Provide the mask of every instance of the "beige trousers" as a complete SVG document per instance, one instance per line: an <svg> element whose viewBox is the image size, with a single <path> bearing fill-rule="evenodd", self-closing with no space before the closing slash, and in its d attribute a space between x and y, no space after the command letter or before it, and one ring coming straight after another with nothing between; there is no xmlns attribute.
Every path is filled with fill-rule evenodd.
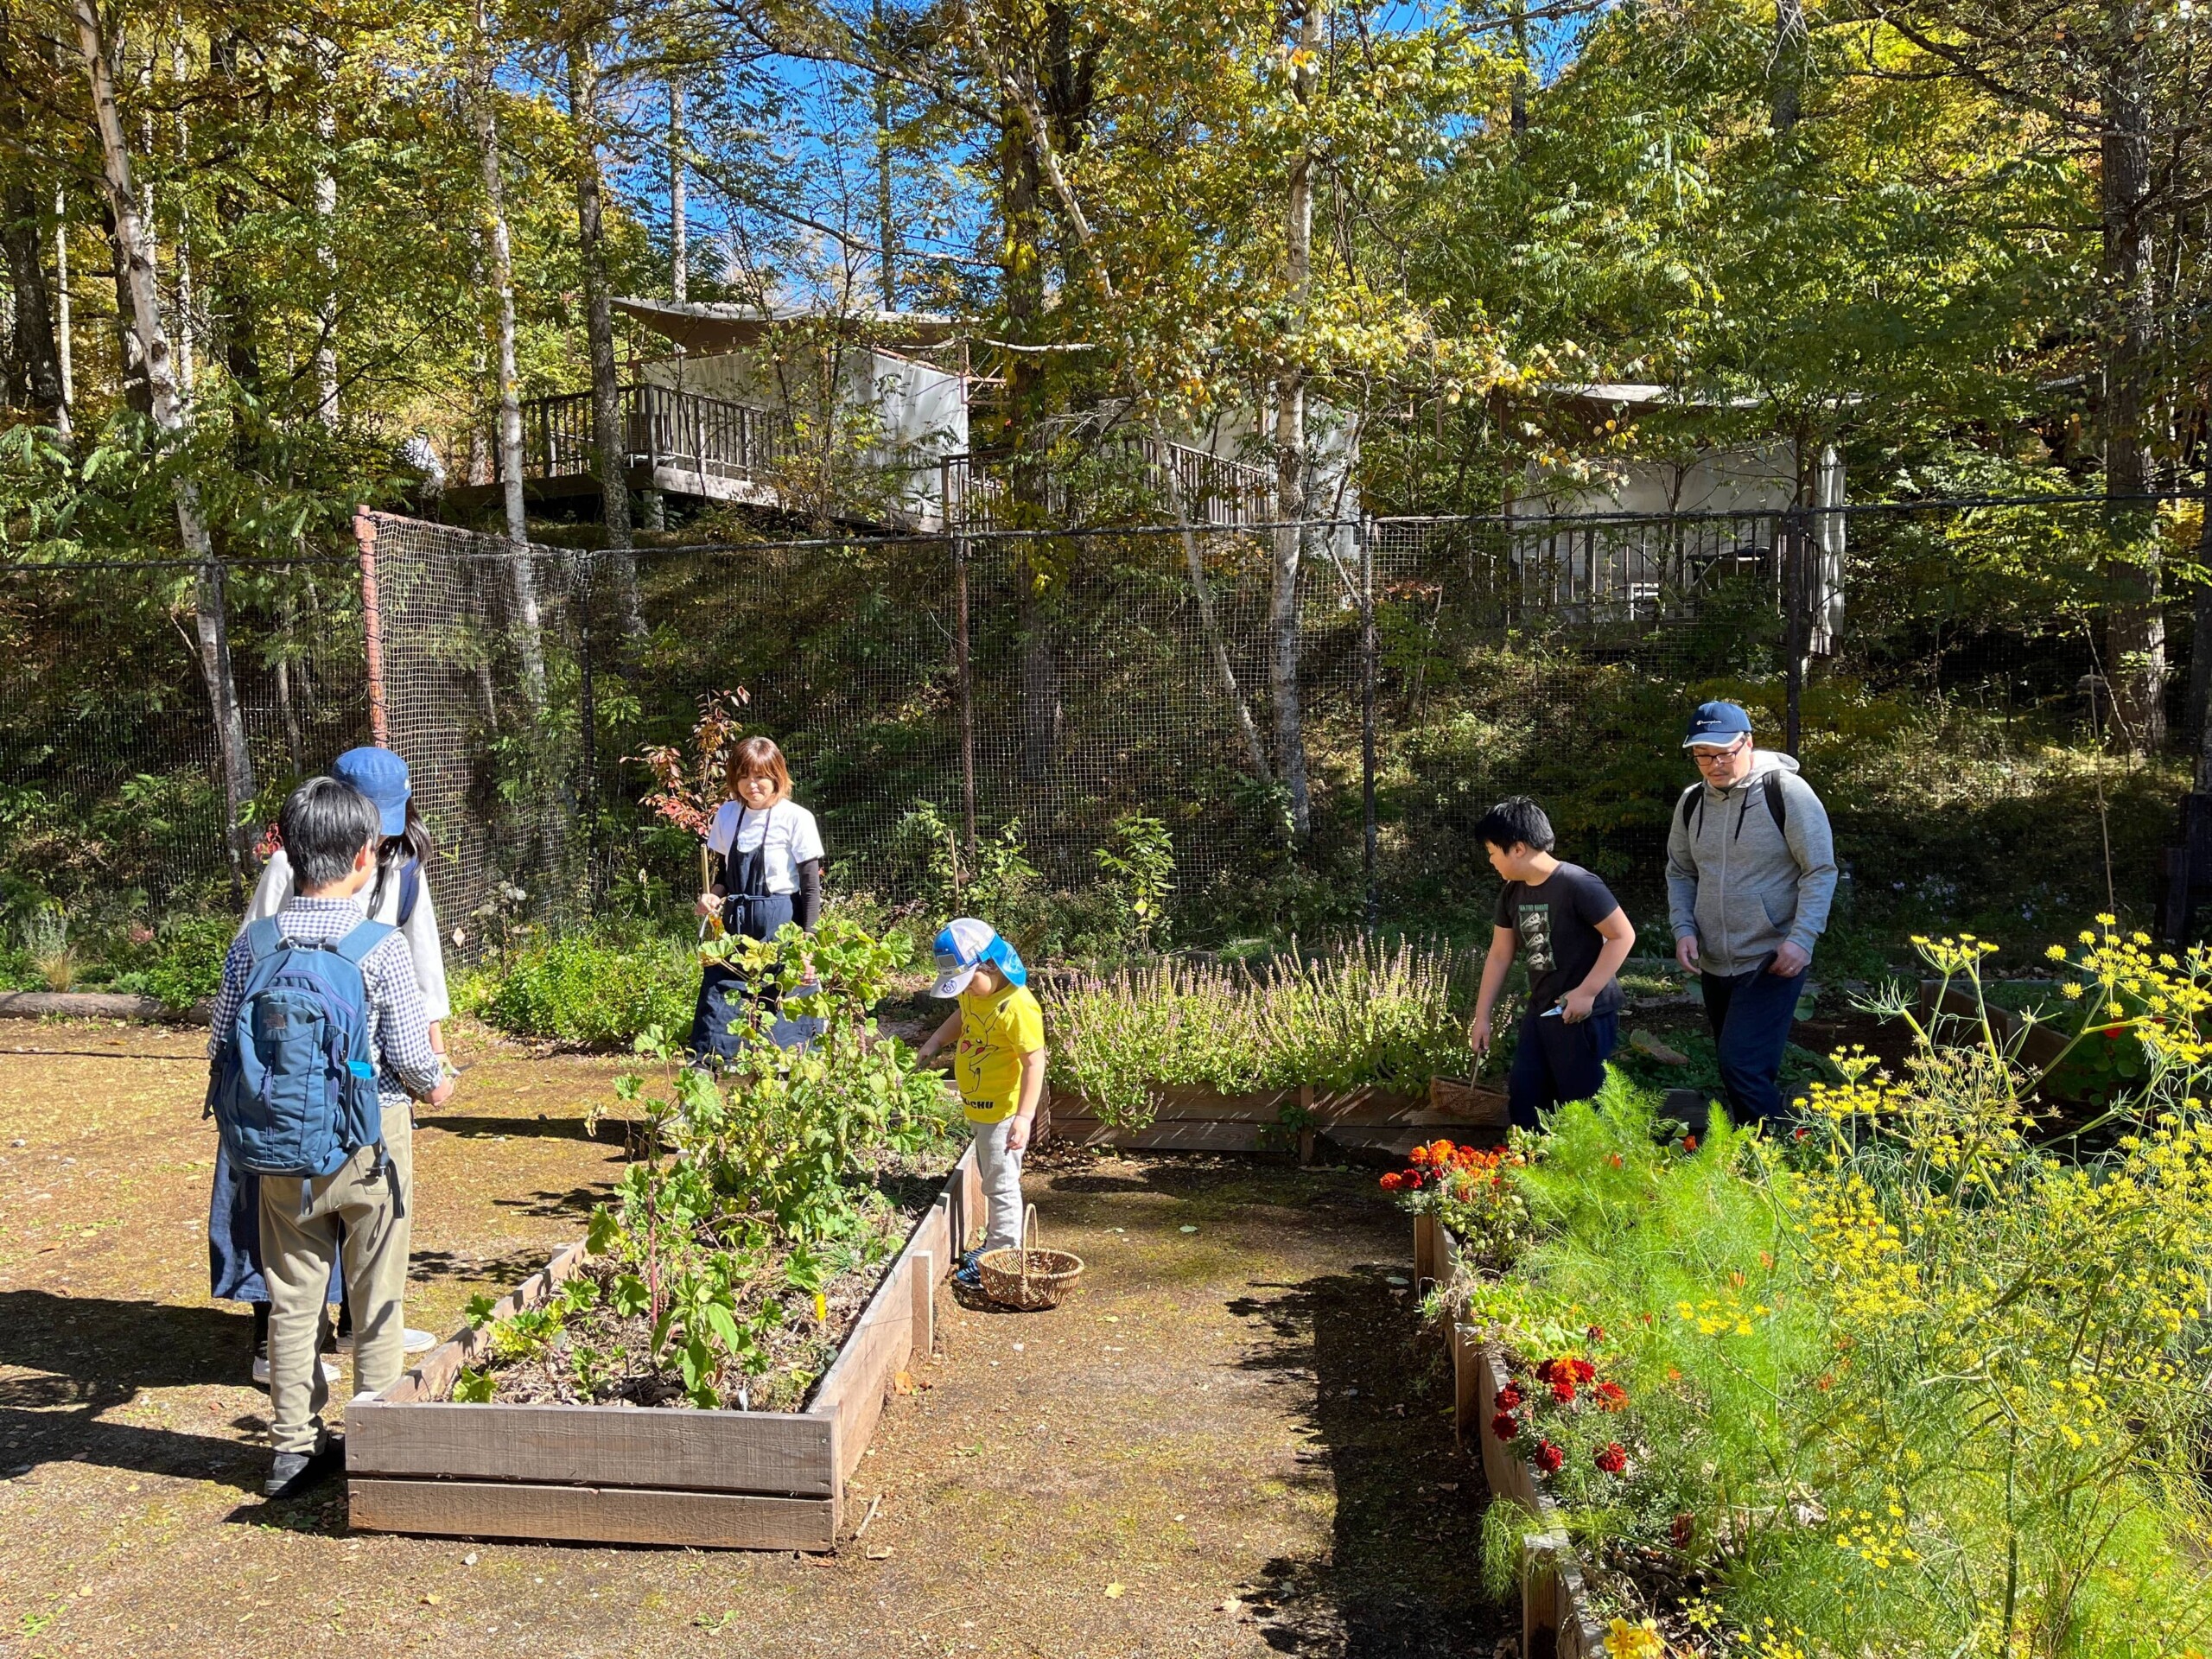
<svg viewBox="0 0 2212 1659"><path fill-rule="evenodd" d="M411 1234L411 1109L404 1103L383 1108L384 1153L391 1170L372 1174L376 1149L362 1148L334 1176L309 1179L264 1176L261 1184L261 1237L264 1276L270 1299L269 1347L272 1443L276 1451L312 1453L319 1445L329 1392L319 1362L318 1338L333 1260L340 1256L354 1328L354 1389L379 1392L398 1378L404 1361L404 1298Z"/></svg>

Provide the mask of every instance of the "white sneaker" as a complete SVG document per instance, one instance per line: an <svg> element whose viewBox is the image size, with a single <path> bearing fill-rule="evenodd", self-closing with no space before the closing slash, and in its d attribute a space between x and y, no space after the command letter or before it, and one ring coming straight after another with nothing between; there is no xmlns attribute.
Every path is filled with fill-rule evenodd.
<svg viewBox="0 0 2212 1659"><path fill-rule="evenodd" d="M409 1354L425 1352L439 1345L439 1339L430 1332L416 1327L404 1327L403 1333L403 1352ZM350 1332L336 1337L336 1346L341 1351L351 1352L354 1345L354 1335Z"/></svg>
<svg viewBox="0 0 2212 1659"><path fill-rule="evenodd" d="M253 1361L251 1375L253 1383L264 1389L269 1385L270 1378L270 1363L265 1354L257 1354ZM321 1361L325 1383L334 1387L340 1380L340 1373L337 1366L327 1357Z"/></svg>

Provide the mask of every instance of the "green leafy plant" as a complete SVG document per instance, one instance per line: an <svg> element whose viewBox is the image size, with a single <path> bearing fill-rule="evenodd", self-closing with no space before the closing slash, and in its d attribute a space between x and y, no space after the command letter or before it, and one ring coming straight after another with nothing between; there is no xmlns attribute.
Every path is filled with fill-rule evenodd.
<svg viewBox="0 0 2212 1659"><path fill-rule="evenodd" d="M656 935L620 932L580 934L531 943L464 982L458 1001L461 1009L514 1034L544 1037L596 1048L627 1045L649 1028L678 1029L687 1027L696 987L696 963L689 944Z"/></svg>
<svg viewBox="0 0 2212 1659"><path fill-rule="evenodd" d="M734 1064L714 1071L690 1066L662 1028L649 1028L634 1044L640 1065L618 1079L614 1093L641 1153L588 1224L588 1268L537 1310L492 1327L496 1361L543 1361L588 1395L613 1384L626 1365L621 1322L644 1321L640 1348L654 1372L695 1407L794 1402L816 1372L813 1358L829 1314L824 1292L841 1275L866 1273L896 1250L905 1228L880 1183L902 1169L940 1170L951 1161L953 1109L938 1075L917 1066L904 1043L879 1038L866 1010L887 988L900 952L846 919L827 918L815 936L788 926L772 940L718 940L713 948L753 985L774 989L823 1021L821 1033L800 1049L776 1046L767 1010L756 1002L741 1022Z"/></svg>
<svg viewBox="0 0 2212 1659"><path fill-rule="evenodd" d="M144 971L149 992L170 1009L181 1010L213 997L219 989L223 963L237 931L237 921L231 916L193 916L170 918L160 928Z"/></svg>
<svg viewBox="0 0 2212 1659"><path fill-rule="evenodd" d="M1116 821L1113 842L1096 850L1095 859L1109 880L1124 925L1124 939L1147 951L1166 943L1167 901L1174 888L1175 854L1167 826L1157 818L1132 812Z"/></svg>

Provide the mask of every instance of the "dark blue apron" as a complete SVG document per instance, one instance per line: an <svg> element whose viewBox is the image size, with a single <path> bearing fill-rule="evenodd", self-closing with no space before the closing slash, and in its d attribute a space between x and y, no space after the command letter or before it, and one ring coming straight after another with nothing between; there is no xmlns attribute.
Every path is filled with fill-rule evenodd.
<svg viewBox="0 0 2212 1659"><path fill-rule="evenodd" d="M741 807L730 851L723 855L724 926L728 934L755 939L772 938L784 925L795 919L794 895L769 893L765 884L766 825L760 844L743 855L735 852L738 834L745 823L747 810ZM705 963L688 1048L696 1059L734 1060L749 991L741 975L721 963ZM798 1046L819 1031L818 1020L783 1019L779 995L772 990L760 998L770 1013L772 1039L780 1046Z"/></svg>

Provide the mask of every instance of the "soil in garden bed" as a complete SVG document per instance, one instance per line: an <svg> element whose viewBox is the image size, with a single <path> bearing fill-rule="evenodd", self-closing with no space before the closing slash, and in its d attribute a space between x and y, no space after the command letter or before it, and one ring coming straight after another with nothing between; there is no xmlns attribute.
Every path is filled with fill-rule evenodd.
<svg viewBox="0 0 2212 1659"><path fill-rule="evenodd" d="M757 1411L799 1410L873 1297L885 1274L938 1197L957 1156L957 1146L885 1165L874 1185L880 1204L868 1210L863 1232L836 1248L858 1258L822 1280L820 1300L785 1279L791 1249L771 1250L736 1302L735 1318L745 1323L771 1298L782 1304L785 1319L759 1338L769 1367L749 1379L727 1376L721 1383L725 1404ZM585 1404L688 1408L693 1405L674 1366L654 1363L652 1318L647 1314L622 1315L611 1304L611 1287L624 1268L603 1261L590 1264L581 1275L598 1286L599 1302L587 1310L561 1315L557 1329L532 1339L531 1351L493 1360L495 1404ZM494 1344L523 1340L525 1327L510 1325Z"/></svg>

